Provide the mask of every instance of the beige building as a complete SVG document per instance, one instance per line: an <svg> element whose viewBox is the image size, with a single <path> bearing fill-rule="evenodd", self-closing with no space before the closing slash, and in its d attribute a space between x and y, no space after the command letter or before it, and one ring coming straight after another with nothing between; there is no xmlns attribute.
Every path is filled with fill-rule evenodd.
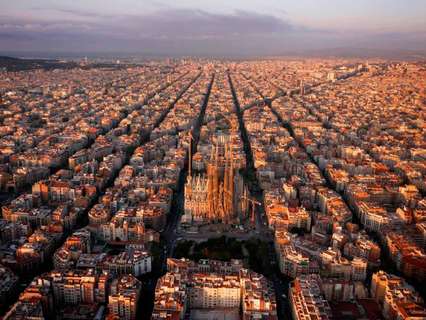
<svg viewBox="0 0 426 320"><path fill-rule="evenodd" d="M137 306L142 286L141 282L134 277L130 275L126 275L115 279L111 282L110 293L108 299L108 306L110 314L119 317L119 319L131 320L136 319Z"/></svg>

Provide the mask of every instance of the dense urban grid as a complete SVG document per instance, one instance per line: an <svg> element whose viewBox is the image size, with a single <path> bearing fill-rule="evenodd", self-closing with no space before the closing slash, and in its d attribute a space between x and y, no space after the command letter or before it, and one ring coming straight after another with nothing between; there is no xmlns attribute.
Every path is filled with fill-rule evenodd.
<svg viewBox="0 0 426 320"><path fill-rule="evenodd" d="M425 292L426 266L426 64L334 59L288 59L237 61L183 59L99 66L84 60L67 69L1 70L0 84L0 314L5 319L154 319L158 320L201 319L300 319L426 319Z"/></svg>

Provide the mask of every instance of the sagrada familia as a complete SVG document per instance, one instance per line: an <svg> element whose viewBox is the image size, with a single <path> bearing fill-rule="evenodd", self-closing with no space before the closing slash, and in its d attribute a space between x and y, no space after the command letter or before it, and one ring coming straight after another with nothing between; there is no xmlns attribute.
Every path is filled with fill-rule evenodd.
<svg viewBox="0 0 426 320"><path fill-rule="evenodd" d="M238 224L247 217L249 206L248 190L239 171L241 165L234 156L233 144L228 135L217 136L217 138L211 149L211 154L206 166L206 171L192 176L192 159L190 159L189 169L189 173L185 187L185 203L184 207L185 211L181 221L182 224L194 225L219 223L232 224Z"/></svg>

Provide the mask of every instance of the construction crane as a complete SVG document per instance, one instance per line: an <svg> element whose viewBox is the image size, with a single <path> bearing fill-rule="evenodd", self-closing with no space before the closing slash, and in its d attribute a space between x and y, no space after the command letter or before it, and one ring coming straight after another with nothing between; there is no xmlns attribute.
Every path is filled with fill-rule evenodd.
<svg viewBox="0 0 426 320"><path fill-rule="evenodd" d="M192 142L194 139L192 132L193 128L191 126L191 130L189 130L189 134L188 134L190 138L189 145L189 160L188 175L190 178L191 180L192 178Z"/></svg>
<svg viewBox="0 0 426 320"><path fill-rule="evenodd" d="M243 195L242 197L241 195L241 199L244 199L250 202L252 207L251 218L252 223L254 223L255 215L255 205L261 206L262 204L259 202L253 199Z"/></svg>

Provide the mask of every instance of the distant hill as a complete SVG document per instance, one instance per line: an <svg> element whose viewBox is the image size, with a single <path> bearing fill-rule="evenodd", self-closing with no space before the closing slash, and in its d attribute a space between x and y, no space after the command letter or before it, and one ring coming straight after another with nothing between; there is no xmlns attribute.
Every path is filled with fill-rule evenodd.
<svg viewBox="0 0 426 320"><path fill-rule="evenodd" d="M40 69L48 70L57 69L67 69L76 68L89 69L93 68L116 69L122 69L135 65L130 63L123 63L119 64L108 62L95 62L85 65L81 65L74 61L63 61L55 59L41 59L23 58L19 58L7 56L0 56L0 69L4 68L8 71L20 71Z"/></svg>
<svg viewBox="0 0 426 320"><path fill-rule="evenodd" d="M330 57L353 58L378 58L402 60L426 60L426 51L422 50L401 50L395 49L393 50L389 49L365 48L337 47L339 48L325 49L308 51L303 55L309 56Z"/></svg>
<svg viewBox="0 0 426 320"><path fill-rule="evenodd" d="M19 71L39 69L51 70L52 69L68 69L76 67L78 65L74 62L63 62L58 60L40 59L24 59L7 56L0 56L0 69L5 69L8 71Z"/></svg>

